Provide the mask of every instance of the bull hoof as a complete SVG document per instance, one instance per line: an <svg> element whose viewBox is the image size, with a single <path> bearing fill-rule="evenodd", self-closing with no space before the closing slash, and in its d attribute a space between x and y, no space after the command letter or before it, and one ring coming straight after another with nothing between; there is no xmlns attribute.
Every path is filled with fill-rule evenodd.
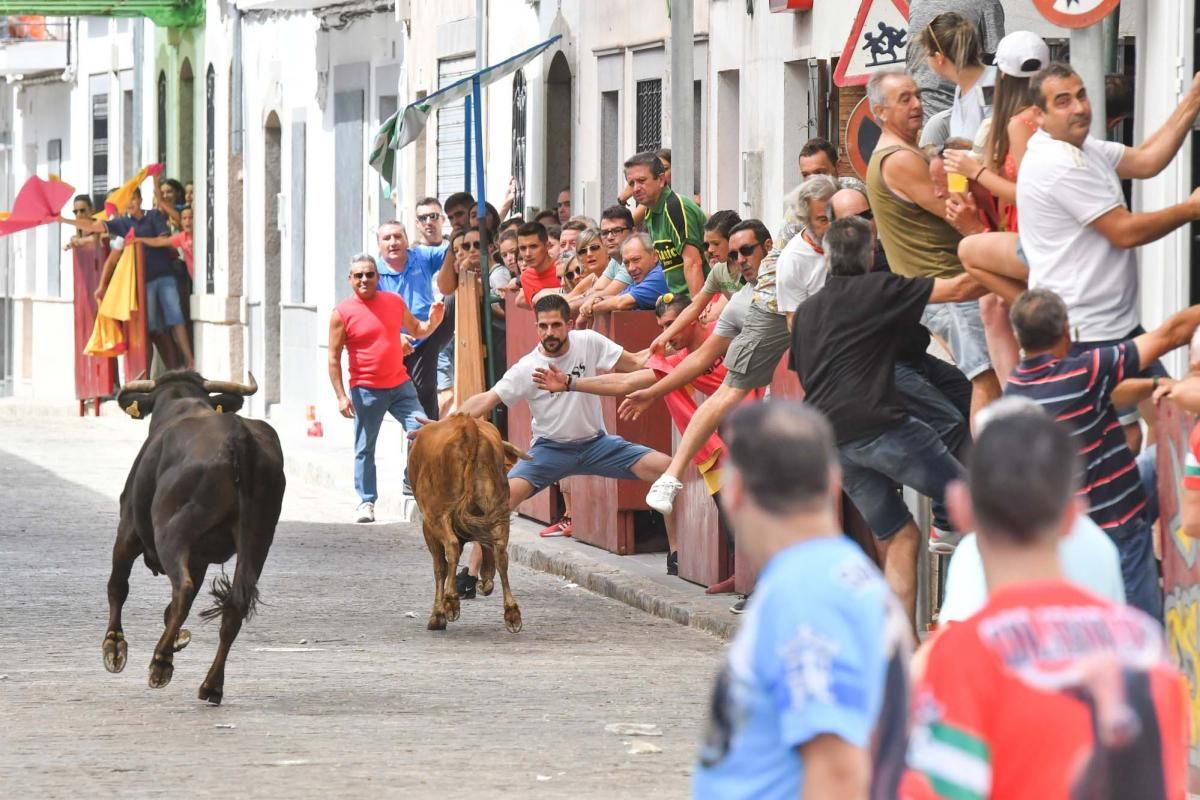
<svg viewBox="0 0 1200 800"><path fill-rule="evenodd" d="M428 622L427 627L428 630L445 630L447 623L445 613L435 612L431 616Z"/></svg>
<svg viewBox="0 0 1200 800"><path fill-rule="evenodd" d="M153 661L150 667L149 674L149 684L150 688L158 689L166 687L171 681L173 674L173 664L169 662L157 661Z"/></svg>
<svg viewBox="0 0 1200 800"><path fill-rule="evenodd" d="M512 633L517 633L522 630L523 624L520 609L516 604L510 607L506 607L504 612L505 626Z"/></svg>
<svg viewBox="0 0 1200 800"><path fill-rule="evenodd" d="M494 589L494 579L482 579L478 585L478 592L484 596L490 596Z"/></svg>
<svg viewBox="0 0 1200 800"><path fill-rule="evenodd" d="M223 687L211 687L205 682L200 687L198 693L198 699L209 702L214 705L220 705L223 697Z"/></svg>
<svg viewBox="0 0 1200 800"><path fill-rule="evenodd" d="M443 602L443 610L448 621L452 622L457 621L460 617L460 598L456 595L446 595Z"/></svg>
<svg viewBox="0 0 1200 800"><path fill-rule="evenodd" d="M178 652L186 648L191 641L191 633L186 629L181 629L174 644L174 651Z"/></svg>
<svg viewBox="0 0 1200 800"><path fill-rule="evenodd" d="M125 668L127 659L127 644L122 633L118 632L109 632L103 643L103 659L106 670L112 673L119 673Z"/></svg>

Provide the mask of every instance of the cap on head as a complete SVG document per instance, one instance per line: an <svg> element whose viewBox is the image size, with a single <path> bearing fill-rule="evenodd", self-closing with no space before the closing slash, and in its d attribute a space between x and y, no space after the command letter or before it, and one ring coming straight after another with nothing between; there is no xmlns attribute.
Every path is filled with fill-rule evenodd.
<svg viewBox="0 0 1200 800"><path fill-rule="evenodd" d="M995 66L1006 75L1024 78L1032 76L1050 63L1050 55L1049 48L1041 37L1031 31L1016 31L1007 35L999 42L995 55Z"/></svg>

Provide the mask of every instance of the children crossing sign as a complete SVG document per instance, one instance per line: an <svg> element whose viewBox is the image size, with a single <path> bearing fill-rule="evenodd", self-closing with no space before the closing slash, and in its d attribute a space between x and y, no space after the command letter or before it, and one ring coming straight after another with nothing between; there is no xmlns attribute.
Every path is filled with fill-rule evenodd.
<svg viewBox="0 0 1200 800"><path fill-rule="evenodd" d="M909 36L908 25L909 8L906 0L862 0L858 13L851 28L850 34L834 73L834 83L839 86L865 85L874 71L903 67L906 61Z"/></svg>

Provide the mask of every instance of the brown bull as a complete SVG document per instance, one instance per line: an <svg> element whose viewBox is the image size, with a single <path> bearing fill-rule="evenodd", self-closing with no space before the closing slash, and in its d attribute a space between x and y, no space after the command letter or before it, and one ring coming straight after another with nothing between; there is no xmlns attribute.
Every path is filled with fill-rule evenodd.
<svg viewBox="0 0 1200 800"><path fill-rule="evenodd" d="M444 630L447 622L459 619L460 602L455 585L455 574L464 542L473 541L484 550L479 589L484 596L493 592L495 571L499 571L503 594L505 625L514 634L522 629L521 613L509 587L507 546L509 541L510 509L507 473L516 459L529 457L502 439L498 431L491 423L467 416L456 415L422 427L409 450L408 471L416 502L422 511L424 536L433 560L436 591L428 630Z"/></svg>

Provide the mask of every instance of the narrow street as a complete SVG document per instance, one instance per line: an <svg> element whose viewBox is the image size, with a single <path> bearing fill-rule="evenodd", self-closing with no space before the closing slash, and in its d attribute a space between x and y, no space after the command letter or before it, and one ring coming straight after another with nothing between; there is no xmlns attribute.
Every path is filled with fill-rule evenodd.
<svg viewBox="0 0 1200 800"><path fill-rule="evenodd" d="M499 594L464 603L462 617L442 633L425 630L433 592L431 563L419 530L401 523L345 524L347 499L294 480L288 488L281 522L260 583L263 602L236 642L229 661L224 704L213 708L195 697L215 650L218 626L197 620L208 593L199 596L189 621L193 643L177 656L173 683L159 691L146 687L147 668L170 584L135 564L125 616L130 661L123 674L108 674L100 660L107 610L105 590L121 485L147 427L122 418L0 419L0 425L0 706L0 783L5 797L151 796L298 797L423 797L482 793L510 797L684 797L722 645L718 639L592 594L560 579L513 565L511 579L526 622L520 635L504 631ZM611 723L652 723L662 736L621 736L604 730ZM662 751L632 755L629 748L648 743Z"/></svg>

